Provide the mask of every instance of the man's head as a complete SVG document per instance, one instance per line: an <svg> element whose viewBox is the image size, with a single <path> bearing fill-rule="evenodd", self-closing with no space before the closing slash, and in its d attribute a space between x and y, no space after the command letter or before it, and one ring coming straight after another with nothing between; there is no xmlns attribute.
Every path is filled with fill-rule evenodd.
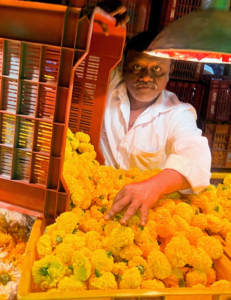
<svg viewBox="0 0 231 300"><path fill-rule="evenodd" d="M149 45L154 38L149 32L144 32L139 34L129 41L126 47L125 52L124 75L125 80L127 87L129 96L140 102L151 102L158 97L158 96L165 87L169 79L169 75L173 70L173 65L169 59L160 58L147 55L142 52L146 50Z"/></svg>

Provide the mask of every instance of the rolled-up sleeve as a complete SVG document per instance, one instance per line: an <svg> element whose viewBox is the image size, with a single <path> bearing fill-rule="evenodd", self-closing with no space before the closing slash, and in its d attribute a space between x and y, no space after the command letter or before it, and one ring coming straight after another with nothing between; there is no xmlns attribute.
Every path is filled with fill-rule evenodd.
<svg viewBox="0 0 231 300"><path fill-rule="evenodd" d="M210 171L211 165L211 153L208 144L207 138L202 136L201 130L197 128L196 121L196 113L194 109L191 105L180 106L179 108L170 121L168 140L166 146L166 153L168 153L167 159L164 166L164 169L174 169L186 178L191 186L191 189L183 190L180 192L185 193L198 193L204 188L209 185L211 175Z"/></svg>

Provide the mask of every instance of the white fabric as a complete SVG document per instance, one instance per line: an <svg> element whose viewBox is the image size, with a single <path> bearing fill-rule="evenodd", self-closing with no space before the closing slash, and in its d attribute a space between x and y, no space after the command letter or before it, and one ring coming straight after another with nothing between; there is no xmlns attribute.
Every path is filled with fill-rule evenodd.
<svg viewBox="0 0 231 300"><path fill-rule="evenodd" d="M116 71L110 83L101 136L101 150L105 158L105 165L108 165L127 170L133 167L137 167L141 170L157 168L170 169L174 169L187 178L192 188L181 192L186 193L199 192L205 187L209 185L210 178L211 156L207 139L201 136L201 130L197 128L196 121L196 110L189 104L180 102L176 95L166 90L162 91L156 102L145 110L136 120L132 128L128 131L129 118L130 114L130 103L127 94L126 86L120 73Z"/></svg>

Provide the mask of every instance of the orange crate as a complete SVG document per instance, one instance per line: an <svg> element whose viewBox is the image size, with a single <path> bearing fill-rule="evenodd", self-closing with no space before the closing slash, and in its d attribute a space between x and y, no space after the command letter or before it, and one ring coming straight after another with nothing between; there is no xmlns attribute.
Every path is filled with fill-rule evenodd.
<svg viewBox="0 0 231 300"><path fill-rule="evenodd" d="M86 102L74 108L79 109L77 119L72 121L72 125L78 127L75 122L86 124L90 119L84 114L84 110L91 112L94 123L90 131L91 135L96 129L96 117L103 114L106 91L111 68L117 64L121 57L125 35L125 30L121 28L115 28L115 19L106 17L99 8L95 9L90 22L86 17L79 19L80 8L19 1L0 0L0 129L0 206L38 217L53 219L60 213L69 209L69 193L62 176L62 169L65 150L66 133L68 125L70 107L76 97L72 96L74 77L76 86L81 86L84 79L78 73L81 68L85 58L90 60L90 52L92 57L99 57L103 60L104 73L99 82L89 76L94 75L90 70L87 74L89 80L82 88L81 92L88 90L86 84L97 84L96 103L92 98L90 105L90 110ZM109 27L110 37L105 36L96 20L106 22ZM100 57L104 50L109 52L108 57L104 58ZM91 61L86 67L90 68L95 65L95 61ZM98 146L94 136L93 143L98 150ZM111 42L108 49L107 44L109 40Z"/></svg>
<svg viewBox="0 0 231 300"><path fill-rule="evenodd" d="M127 25L127 36L130 38L139 33L148 30L150 12L151 10L151 1L149 0L122 0L122 3L127 7L127 11L130 17L130 19ZM69 0L70 5L74 5L79 7L82 6L86 5L90 7L93 7L97 5L97 3L104 1L105 0Z"/></svg>
<svg viewBox="0 0 231 300"><path fill-rule="evenodd" d="M205 300L224 299L230 299L231 295L231 289L219 288L205 288L201 289L185 288L169 288L154 290L144 290L140 289L136 290L122 290L100 291L92 290L73 292L56 292L52 293L40 292L33 292L34 285L31 272L34 260L37 260L36 248L36 244L39 238L44 232L46 225L46 220L41 220L37 219L34 224L25 253L25 258L20 282L18 290L18 300L42 300L67 299L71 300L97 298L112 300L114 298L119 298L128 299L130 298L138 300L143 298L143 300L152 297L152 298L170 300L184 300L182 299L195 300L201 299ZM226 248L225 253L220 259L214 260L214 264L218 276L217 280L224 279L231 281L231 263L230 258L226 253ZM223 298L219 298L220 295Z"/></svg>
<svg viewBox="0 0 231 300"><path fill-rule="evenodd" d="M205 134L203 134L207 137L211 152L212 156L212 167L215 168L231 168L231 125L206 124L205 125Z"/></svg>
<svg viewBox="0 0 231 300"><path fill-rule="evenodd" d="M170 80L167 85L166 89L174 93L178 96L179 100L186 103L191 103L189 104L193 105L196 110L198 115L200 115L201 108L204 94L204 84L200 83L196 83L190 82L180 81Z"/></svg>

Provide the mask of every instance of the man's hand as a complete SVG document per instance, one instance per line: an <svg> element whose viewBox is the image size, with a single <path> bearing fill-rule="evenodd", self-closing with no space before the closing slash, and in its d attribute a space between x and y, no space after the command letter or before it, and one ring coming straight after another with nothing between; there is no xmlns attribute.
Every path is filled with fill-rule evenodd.
<svg viewBox="0 0 231 300"><path fill-rule="evenodd" d="M176 171L172 169L166 169L154 176L149 179L142 182L130 184L125 186L116 196L111 209L104 218L107 220L113 219L116 215L127 207L126 212L120 222L122 225L126 225L129 219L140 209L141 214L141 218L140 225L143 226L146 224L148 215L148 210L152 208L158 200L165 194L169 194L176 191L186 189L191 187L186 178L182 175Z"/></svg>
<svg viewBox="0 0 231 300"><path fill-rule="evenodd" d="M126 212L120 222L122 225L126 225L129 219L140 209L141 215L141 226L145 226L147 221L148 213L149 209L153 207L159 198L158 190L156 190L152 180L149 179L145 181L137 183L133 183L125 186L116 196L111 209L105 217L105 221L113 218L127 206L128 206Z"/></svg>

